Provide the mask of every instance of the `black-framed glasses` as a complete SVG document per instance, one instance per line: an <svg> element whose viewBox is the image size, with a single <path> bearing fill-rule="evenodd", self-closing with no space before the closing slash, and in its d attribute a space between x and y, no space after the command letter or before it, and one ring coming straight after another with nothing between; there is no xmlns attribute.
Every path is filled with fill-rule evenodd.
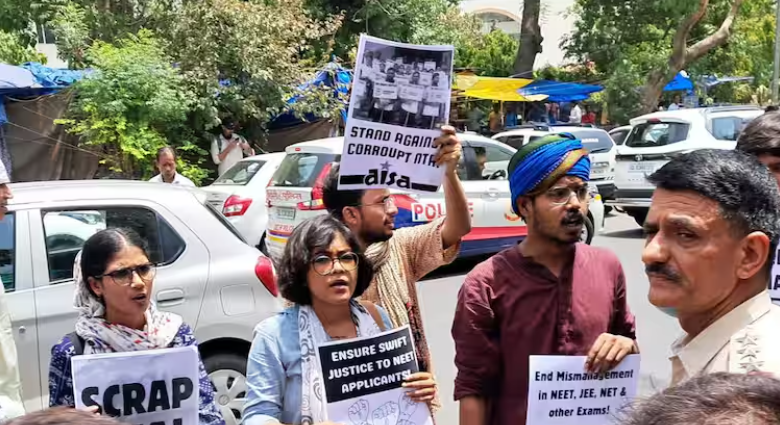
<svg viewBox="0 0 780 425"><path fill-rule="evenodd" d="M359 206L363 207L374 206L383 205L386 212L391 210L392 208L396 206L396 205L395 201L393 197L387 197L380 202L368 204L360 204Z"/></svg>
<svg viewBox="0 0 780 425"><path fill-rule="evenodd" d="M346 252L335 258L325 255L319 255L312 260L312 267L316 273L322 276L326 276L332 273L335 267L336 261L340 264L343 270L348 271L352 271L356 269L358 265L359 259L358 254L351 252Z"/></svg>
<svg viewBox="0 0 780 425"><path fill-rule="evenodd" d="M119 269L112 272L97 276L94 277L97 279L101 279L109 276L114 282L122 286L128 286L132 283L134 274L137 274L142 281L148 283L156 276L156 265L152 263L150 263Z"/></svg>
<svg viewBox="0 0 780 425"><path fill-rule="evenodd" d="M569 202L572 196L575 195L580 202L585 202L589 200L590 196L590 192L588 186L582 186L577 188L564 187L552 188L544 192L546 197L554 204L559 205L563 205Z"/></svg>

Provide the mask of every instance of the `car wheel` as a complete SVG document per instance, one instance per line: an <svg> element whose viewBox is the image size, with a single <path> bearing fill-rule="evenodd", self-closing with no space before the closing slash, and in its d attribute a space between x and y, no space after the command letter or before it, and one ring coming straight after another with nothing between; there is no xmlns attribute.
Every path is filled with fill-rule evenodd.
<svg viewBox="0 0 780 425"><path fill-rule="evenodd" d="M218 353L204 359L204 364L215 391L215 402L220 409L227 425L237 425L241 422L247 387L246 382L246 367L247 359L237 354L225 353Z"/></svg>
<svg viewBox="0 0 780 425"><path fill-rule="evenodd" d="M585 218L583 227L581 240L587 244L590 244L594 236L594 226L592 220L592 218L589 213Z"/></svg>

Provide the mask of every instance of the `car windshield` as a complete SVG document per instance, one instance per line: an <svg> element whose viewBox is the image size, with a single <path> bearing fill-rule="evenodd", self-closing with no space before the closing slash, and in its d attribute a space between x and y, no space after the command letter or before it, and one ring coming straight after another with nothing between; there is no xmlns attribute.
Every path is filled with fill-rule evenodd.
<svg viewBox="0 0 780 425"><path fill-rule="evenodd" d="M340 155L321 153L292 153L286 155L273 177L270 186L303 187L313 187L317 178L322 171L326 164L339 161Z"/></svg>
<svg viewBox="0 0 780 425"><path fill-rule="evenodd" d="M582 141L584 148L590 152L598 151L599 153L609 152L614 147L614 143L607 132L602 130L589 129L587 130L580 130L568 131Z"/></svg>
<svg viewBox="0 0 780 425"><path fill-rule="evenodd" d="M635 148L665 146L686 140L689 131L690 125L685 123L667 122L647 122L635 125L625 142L626 146Z"/></svg>
<svg viewBox="0 0 780 425"><path fill-rule="evenodd" d="M244 185L248 184L257 172L265 165L266 161L256 160L248 160L246 161L240 161L218 178L213 184L216 185Z"/></svg>

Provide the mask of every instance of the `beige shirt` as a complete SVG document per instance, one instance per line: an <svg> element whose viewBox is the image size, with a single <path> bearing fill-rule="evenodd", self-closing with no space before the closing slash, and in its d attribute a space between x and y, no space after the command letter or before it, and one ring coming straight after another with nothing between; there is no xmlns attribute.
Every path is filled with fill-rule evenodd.
<svg viewBox="0 0 780 425"><path fill-rule="evenodd" d="M0 422L6 419L10 419L24 414L22 398L22 389L19 374L17 351L13 335L12 325L9 310L6 303L6 298L3 285L0 281Z"/></svg>
<svg viewBox="0 0 780 425"><path fill-rule="evenodd" d="M672 363L672 386L700 374L706 374L718 372L745 373L760 371L780 375L780 339L777 335L780 324L780 306L773 305L768 291L764 291L734 309L711 325L689 342L687 334L683 336L672 345L673 355L670 359Z"/></svg>

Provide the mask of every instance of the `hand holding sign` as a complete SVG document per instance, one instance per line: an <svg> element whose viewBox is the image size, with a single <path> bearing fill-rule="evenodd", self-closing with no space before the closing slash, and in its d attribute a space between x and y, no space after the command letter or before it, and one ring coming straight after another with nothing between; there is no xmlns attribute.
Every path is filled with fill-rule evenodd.
<svg viewBox="0 0 780 425"><path fill-rule="evenodd" d="M638 349L633 339L607 333L602 333L593 345L588 354L585 365L585 370L592 373L599 372L606 372L617 366L628 354L638 354Z"/></svg>
<svg viewBox="0 0 780 425"><path fill-rule="evenodd" d="M435 140L434 144L438 149L435 159L435 162L437 166L446 165L446 172L451 173L457 171L457 167L462 155L462 147L454 128L450 126L444 126L442 129L442 135Z"/></svg>
<svg viewBox="0 0 780 425"><path fill-rule="evenodd" d="M407 393L410 399L415 402L429 402L435 397L437 390L435 381L432 374L428 372L418 372L407 377L405 382L401 386L410 391Z"/></svg>

